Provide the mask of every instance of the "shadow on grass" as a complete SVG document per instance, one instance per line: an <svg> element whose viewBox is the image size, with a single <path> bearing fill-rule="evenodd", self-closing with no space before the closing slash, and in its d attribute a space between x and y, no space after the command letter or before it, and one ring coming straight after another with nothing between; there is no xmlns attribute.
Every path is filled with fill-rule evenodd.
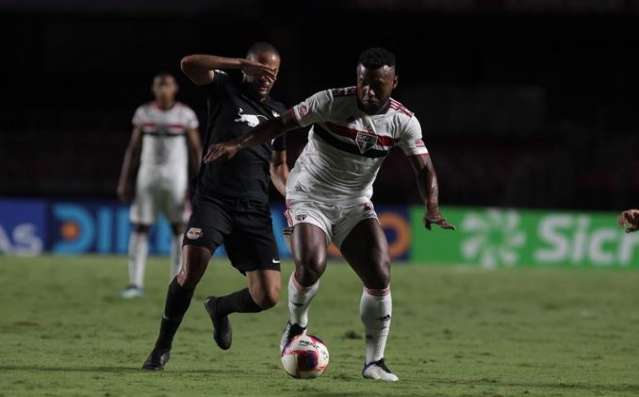
<svg viewBox="0 0 639 397"><path fill-rule="evenodd" d="M305 391L303 396L316 397L358 397L371 396L370 392L313 392L309 392Z"/></svg>
<svg viewBox="0 0 639 397"><path fill-rule="evenodd" d="M207 374L216 373L237 374L237 370L233 369L223 370L214 369L210 368L202 369L174 370L148 371L141 369L141 367L123 366L98 366L76 367L57 367L49 366L27 365L16 365L12 366L4 365L0 365L0 371L26 371L49 372L55 372L100 373L163 373L180 375L178 374Z"/></svg>
<svg viewBox="0 0 639 397"><path fill-rule="evenodd" d="M627 393L634 396L639 395L639 384L598 384L578 382L568 382L546 383L503 382L498 379L432 379L429 383L433 384L448 385L484 386L535 389L554 389L554 391L571 390L586 392L597 392L607 395L611 393ZM149 373L154 371L145 371L138 367L126 366L97 366L77 367L25 365L0 365L0 371L21 371L94 373L112 373L117 374L132 373ZM158 371L154 372L178 375L183 374L228 374L232 376L237 376L237 369L218 369L207 368L199 369ZM370 392L342 392L318 391L305 391L303 395L311 397L349 397L370 396ZM486 394L478 391L478 396ZM256 378L262 376L255 373ZM244 373L243 378L248 376Z"/></svg>
<svg viewBox="0 0 639 397"><path fill-rule="evenodd" d="M618 393L632 393L632 395L639 395L639 384L597 384L578 382L537 383L529 383L503 382L493 379L479 379L475 380L432 380L433 383L456 385L481 386L497 386L506 387L527 388L556 389L557 391L564 390L574 390L594 392L607 393L615 392Z"/></svg>

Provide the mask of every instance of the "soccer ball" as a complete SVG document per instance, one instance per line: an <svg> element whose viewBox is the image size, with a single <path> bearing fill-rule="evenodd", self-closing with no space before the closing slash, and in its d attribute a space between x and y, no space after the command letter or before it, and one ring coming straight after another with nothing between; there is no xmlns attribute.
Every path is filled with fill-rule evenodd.
<svg viewBox="0 0 639 397"><path fill-rule="evenodd" d="M329 354L328 350L322 341L314 336L302 334L296 337L287 344L282 353L281 360L283 367L288 374L293 377L306 379L319 377L324 372L328 365L329 361Z"/></svg>

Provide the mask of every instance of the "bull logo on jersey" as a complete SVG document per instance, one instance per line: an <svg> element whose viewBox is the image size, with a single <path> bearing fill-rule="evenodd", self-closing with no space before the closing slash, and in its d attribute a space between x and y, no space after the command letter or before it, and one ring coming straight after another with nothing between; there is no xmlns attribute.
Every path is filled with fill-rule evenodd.
<svg viewBox="0 0 639 397"><path fill-rule="evenodd" d="M236 122L246 124L250 127L255 127L260 124L260 118L261 118L265 120L269 119L266 116L260 115L244 114L244 110L241 108L239 108L238 113L238 118L233 120Z"/></svg>
<svg viewBox="0 0 639 397"><path fill-rule="evenodd" d="M355 141L359 149L360 153L364 153L375 146L377 143L378 138L377 135L362 131L358 131L356 136Z"/></svg>

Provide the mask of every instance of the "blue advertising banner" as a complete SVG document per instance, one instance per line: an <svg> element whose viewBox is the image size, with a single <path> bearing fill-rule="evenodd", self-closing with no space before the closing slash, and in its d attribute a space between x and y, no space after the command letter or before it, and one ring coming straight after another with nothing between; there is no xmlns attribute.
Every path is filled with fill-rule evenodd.
<svg viewBox="0 0 639 397"><path fill-rule="evenodd" d="M129 213L128 207L114 202L52 202L49 207L49 215L48 230L51 244L48 248L52 253L73 254L91 252L107 254L108 253L123 254L128 252L128 243L130 230ZM160 217L158 221L151 230L150 241L150 253L155 254L168 254L172 235L170 227L164 218Z"/></svg>
<svg viewBox="0 0 639 397"><path fill-rule="evenodd" d="M44 250L59 254L97 253L102 254L127 254L130 230L129 207L113 201L95 201L0 200L0 253L27 253L37 254ZM400 206L390 207L377 207L379 217L388 239L391 256L395 259L408 259L411 243L411 231L407 207ZM150 253L157 255L169 255L172 237L172 229L166 219L160 216L157 223L152 227L150 237ZM291 254L283 232L287 225L284 214L285 206L276 204L271 208L274 234L281 258L290 258ZM340 256L339 251L334 245L329 248L331 256ZM224 248L220 247L214 255L218 256L225 255Z"/></svg>
<svg viewBox="0 0 639 397"><path fill-rule="evenodd" d="M17 254L36 255L40 253L45 249L46 243L46 202L38 200L14 199L16 200L0 200L0 254Z"/></svg>

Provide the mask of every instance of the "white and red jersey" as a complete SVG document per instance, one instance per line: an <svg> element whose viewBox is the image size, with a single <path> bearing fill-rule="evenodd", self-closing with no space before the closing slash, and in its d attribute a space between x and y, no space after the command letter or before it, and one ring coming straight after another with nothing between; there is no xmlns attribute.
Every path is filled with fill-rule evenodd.
<svg viewBox="0 0 639 397"><path fill-rule="evenodd" d="M140 169L142 173L153 170L154 173L174 175L179 174L186 174L188 170L188 154L186 138L186 130L198 127L198 120L192 109L185 105L177 102L170 109L164 110L159 108L155 102L150 102L137 108L132 121L134 126L141 128L143 136Z"/></svg>
<svg viewBox="0 0 639 397"><path fill-rule="evenodd" d="M301 126L313 125L309 134L308 142L289 176L287 186L287 199L298 200L308 199L338 201L369 200L373 192L372 186L382 162L394 146L399 146L406 155L419 155L428 153L423 141L420 124L415 116L400 103L392 98L390 108L383 114L369 115L360 110L357 104L356 87L349 87L318 92L292 108L292 114Z"/></svg>

